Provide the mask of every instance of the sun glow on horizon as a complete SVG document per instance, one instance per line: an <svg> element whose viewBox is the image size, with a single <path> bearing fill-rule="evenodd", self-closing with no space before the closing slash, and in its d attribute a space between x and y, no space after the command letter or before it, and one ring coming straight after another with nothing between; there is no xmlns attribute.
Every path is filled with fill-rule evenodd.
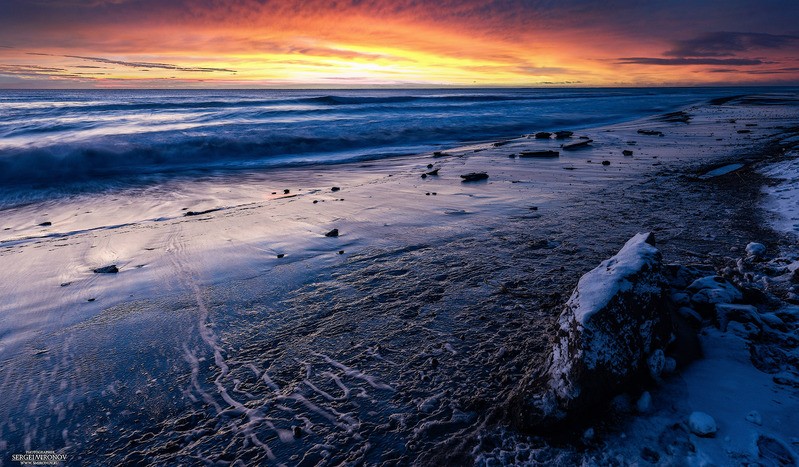
<svg viewBox="0 0 799 467"><path fill-rule="evenodd" d="M637 15L634 4L612 16L589 3L573 0L562 3L563 15L551 15L544 2L513 0L506 2L449 2L445 5L421 5L410 0L361 2L346 1L338 8L318 0L301 5L287 0L222 2L215 0L179 0L167 6L153 0L97 0L94 5L39 3L10 0L0 7L0 87L297 87L450 86L605 86L790 83L799 81L799 59L790 52L799 46L799 38L779 31L772 33L679 31L663 34L674 21L668 14L646 26L619 28L617 23Z"/></svg>

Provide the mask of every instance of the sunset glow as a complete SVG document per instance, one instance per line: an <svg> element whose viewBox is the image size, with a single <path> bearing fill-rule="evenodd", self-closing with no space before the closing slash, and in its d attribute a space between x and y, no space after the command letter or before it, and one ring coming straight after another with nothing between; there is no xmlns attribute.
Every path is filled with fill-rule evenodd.
<svg viewBox="0 0 799 467"><path fill-rule="evenodd" d="M793 21L799 11L798 3L785 1L751 2L674 2L664 5L640 6L640 2L530 1L461 2L367 1L324 2L185 0L167 3L150 0L96 0L92 1L6 0L0 4L0 87L23 88L78 87L359 87L382 86L608 86L724 84L795 84L799 79L799 36ZM774 9L785 11L784 20L774 20Z"/></svg>

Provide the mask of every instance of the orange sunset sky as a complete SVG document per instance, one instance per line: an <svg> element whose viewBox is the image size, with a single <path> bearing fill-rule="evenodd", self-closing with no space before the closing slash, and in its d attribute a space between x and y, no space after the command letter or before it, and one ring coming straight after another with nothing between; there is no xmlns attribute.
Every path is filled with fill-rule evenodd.
<svg viewBox="0 0 799 467"><path fill-rule="evenodd" d="M0 88L230 87L245 88L261 87L480 86L615 86L748 84L798 84L799 76L799 0L657 1L610 0L605 2L533 0L457 1L382 0L306 1L266 0L0 0Z"/></svg>

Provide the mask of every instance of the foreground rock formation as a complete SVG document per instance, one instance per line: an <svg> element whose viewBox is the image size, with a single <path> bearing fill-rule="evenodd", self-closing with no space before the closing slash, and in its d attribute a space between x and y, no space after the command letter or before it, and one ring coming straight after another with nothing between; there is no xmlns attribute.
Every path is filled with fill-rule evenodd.
<svg viewBox="0 0 799 467"><path fill-rule="evenodd" d="M557 335L545 373L526 383L514 403L515 416L522 425L529 428L543 427L567 420L596 407L630 386L647 379L658 379L666 364L665 349L669 342L672 328L661 255L655 245L654 234L642 233L630 239L618 253L582 277L559 318Z"/></svg>

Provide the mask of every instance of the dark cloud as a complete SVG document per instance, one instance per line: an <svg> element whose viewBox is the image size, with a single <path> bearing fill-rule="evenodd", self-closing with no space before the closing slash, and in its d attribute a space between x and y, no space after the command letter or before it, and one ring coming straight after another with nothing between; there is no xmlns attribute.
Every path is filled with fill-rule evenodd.
<svg viewBox="0 0 799 467"><path fill-rule="evenodd" d="M718 57L733 56L737 53L760 49L781 49L799 46L799 36L760 33L722 32L709 32L690 39L676 41L674 48L664 53L665 56L674 57Z"/></svg>
<svg viewBox="0 0 799 467"><path fill-rule="evenodd" d="M137 62L116 60L99 57L82 56L72 55L64 55L64 57L90 61L101 63L138 68L148 68L167 69L188 72L202 72L206 73L219 72L236 73L236 71L234 70L222 68L202 67L185 67L171 64L146 62Z"/></svg>
<svg viewBox="0 0 799 467"><path fill-rule="evenodd" d="M32 65L18 65L0 64L0 75L27 76L52 76L57 74L61 74L67 71L67 70L61 68Z"/></svg>
<svg viewBox="0 0 799 467"><path fill-rule="evenodd" d="M208 73L217 72L236 73L236 70L222 68L204 67L187 67L164 63L144 62L128 61L116 60L99 57L72 55L59 55L44 53L27 52L27 55L44 56L51 56L69 58L107 64L130 67L142 69L147 68L167 69L172 70L188 72L201 72ZM82 65L78 65L77 68L102 68L97 66Z"/></svg>
<svg viewBox="0 0 799 467"><path fill-rule="evenodd" d="M662 65L667 66L702 65L750 66L757 65L762 65L767 63L759 59L735 58L726 59L704 58L664 58L642 57L629 57L618 59L617 63L622 64Z"/></svg>

